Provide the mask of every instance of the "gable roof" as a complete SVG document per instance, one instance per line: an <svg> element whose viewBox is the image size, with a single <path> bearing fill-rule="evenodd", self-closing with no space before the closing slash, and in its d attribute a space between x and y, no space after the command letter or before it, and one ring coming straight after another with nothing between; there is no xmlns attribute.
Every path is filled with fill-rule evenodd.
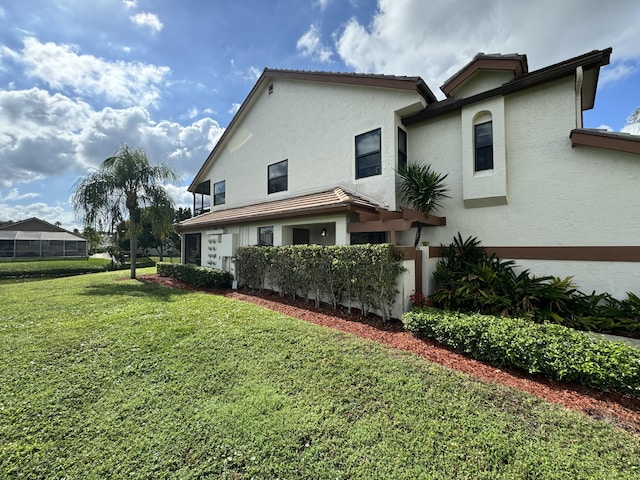
<svg viewBox="0 0 640 480"><path fill-rule="evenodd" d="M460 99L448 98L440 102L429 104L421 112L402 118L403 125L410 125L443 114L460 109L464 106L496 96L509 94L575 74L577 68L581 67L583 72L582 93L582 110L592 109L594 103L600 67L609 64L612 47L602 50L594 50L585 54L528 73L524 73L499 87L468 97Z"/></svg>
<svg viewBox="0 0 640 480"><path fill-rule="evenodd" d="M40 219L33 217L28 219L0 226L0 239L7 240L37 240L46 239L50 240L79 241L87 241L84 237Z"/></svg>
<svg viewBox="0 0 640 480"><path fill-rule="evenodd" d="M512 71L516 78L524 74L528 73L528 64L526 55L516 54L485 54L480 52L465 66L444 82L440 88L448 98L452 91L461 85L475 74L478 70L501 70Z"/></svg>
<svg viewBox="0 0 640 480"><path fill-rule="evenodd" d="M258 94L272 79L284 79L310 82L336 84L414 91L423 97L427 103L437 102L436 97L423 80L416 76L412 77L374 74L341 73L337 72L319 72L295 70L286 70L265 68L246 98L201 167L188 188L189 192L194 192L198 184L202 181L201 176L210 166L217 154L226 143L227 138L233 130L235 125L240 121L255 102Z"/></svg>
<svg viewBox="0 0 640 480"><path fill-rule="evenodd" d="M32 217L28 219L6 224L0 227L0 230L9 231L26 231L49 232L62 232L77 236L84 239L78 235L55 225L35 217Z"/></svg>
<svg viewBox="0 0 640 480"><path fill-rule="evenodd" d="M228 209L209 212L183 221L176 225L178 232L197 228L222 225L232 223L244 223L302 216L338 213L360 210L369 210L373 212L382 206L349 191L343 187L336 187L329 190L268 202L264 202Z"/></svg>

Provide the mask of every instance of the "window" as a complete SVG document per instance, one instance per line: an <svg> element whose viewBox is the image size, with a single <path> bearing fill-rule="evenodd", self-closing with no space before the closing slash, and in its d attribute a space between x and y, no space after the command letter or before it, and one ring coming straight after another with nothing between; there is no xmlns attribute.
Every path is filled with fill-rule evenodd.
<svg viewBox="0 0 640 480"><path fill-rule="evenodd" d="M259 227L258 232L258 245L263 246L273 246L273 226L267 226L265 227Z"/></svg>
<svg viewBox="0 0 640 480"><path fill-rule="evenodd" d="M221 181L214 184L214 195L213 199L214 205L221 205L225 204L226 184L226 180Z"/></svg>
<svg viewBox="0 0 640 480"><path fill-rule="evenodd" d="M400 128L398 128L398 169L406 167L407 163L407 132Z"/></svg>
<svg viewBox="0 0 640 480"><path fill-rule="evenodd" d="M475 160L475 172L493 169L493 144L492 121L487 122L474 125L474 138Z"/></svg>
<svg viewBox="0 0 640 480"><path fill-rule="evenodd" d="M356 178L362 178L381 174L381 129L378 129L356 136L355 142L356 156Z"/></svg>
<svg viewBox="0 0 640 480"><path fill-rule="evenodd" d="M380 244L387 243L387 232L359 232L355 233L350 233L350 241L351 245L368 244Z"/></svg>
<svg viewBox="0 0 640 480"><path fill-rule="evenodd" d="M288 160L285 160L268 166L268 192L269 194L288 190Z"/></svg>

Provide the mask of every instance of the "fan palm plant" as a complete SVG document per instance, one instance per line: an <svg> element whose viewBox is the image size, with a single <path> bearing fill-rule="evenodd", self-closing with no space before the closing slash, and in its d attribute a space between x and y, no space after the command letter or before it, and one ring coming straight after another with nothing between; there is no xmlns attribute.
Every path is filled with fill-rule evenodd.
<svg viewBox="0 0 640 480"><path fill-rule="evenodd" d="M401 166L398 172L400 182L399 188L402 201L415 210L423 213L428 216L435 210L441 207L441 203L444 198L450 198L447 194L448 190L445 184L445 180L449 174L441 174L432 170L431 165L415 164ZM418 246L420 240L423 223L417 221L417 228L414 247Z"/></svg>
<svg viewBox="0 0 640 480"><path fill-rule="evenodd" d="M132 149L126 145L122 145L113 156L103 161L100 168L79 179L73 188L72 201L75 212L83 215L85 226L108 223L115 225L129 216L131 263L131 278L136 279L137 230L140 218L140 205L161 205L172 204L171 198L160 182L177 180L175 172L167 164L151 165L143 149Z"/></svg>

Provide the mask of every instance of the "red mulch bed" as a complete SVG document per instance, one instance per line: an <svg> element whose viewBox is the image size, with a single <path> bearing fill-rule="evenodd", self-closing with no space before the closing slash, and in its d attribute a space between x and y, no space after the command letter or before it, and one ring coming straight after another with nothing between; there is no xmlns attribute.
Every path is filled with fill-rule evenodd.
<svg viewBox="0 0 640 480"><path fill-rule="evenodd" d="M396 348L414 353L428 360L473 376L484 381L504 384L532 394L544 399L584 413L589 416L605 421L640 435L640 398L613 392L603 392L580 385L566 383L534 376L516 371L500 369L458 353L433 341L417 338L405 331L399 322L383 323L380 317L373 315L364 316L358 313L347 314L344 310L334 310L326 306L315 308L315 303L302 300L292 301L268 290L263 292L203 289L188 285L171 278L152 274L138 276L139 280L187 290L196 290L254 303L272 310L313 323L353 334Z"/></svg>

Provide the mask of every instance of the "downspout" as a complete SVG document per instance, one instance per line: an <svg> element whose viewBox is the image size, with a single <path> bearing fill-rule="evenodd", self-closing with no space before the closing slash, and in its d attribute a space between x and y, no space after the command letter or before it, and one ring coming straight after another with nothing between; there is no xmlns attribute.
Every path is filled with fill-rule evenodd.
<svg viewBox="0 0 640 480"><path fill-rule="evenodd" d="M576 79L575 88L576 96L575 94L576 104L575 106L576 110L576 128L582 128L583 124L582 99L582 86L584 78L583 69L581 65L576 68Z"/></svg>

